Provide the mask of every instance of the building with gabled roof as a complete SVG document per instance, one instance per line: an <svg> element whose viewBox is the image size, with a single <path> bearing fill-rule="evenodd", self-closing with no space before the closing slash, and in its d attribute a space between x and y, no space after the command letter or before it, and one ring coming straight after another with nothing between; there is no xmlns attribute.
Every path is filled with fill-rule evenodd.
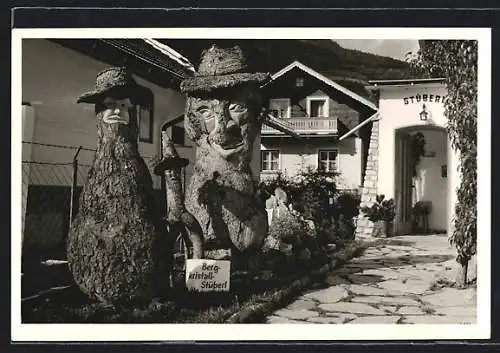
<svg viewBox="0 0 500 353"><path fill-rule="evenodd" d="M367 98L368 92L363 96L344 86L315 70L297 61L295 61L272 75L272 80L261 88L263 96L268 103L268 108L271 116L294 131L298 138L267 126L262 126L261 137L261 179L271 178L279 172L292 176L307 168L339 173L340 187L356 190L361 186L366 163L366 154L369 142L370 126L360 125L377 115L377 105Z"/></svg>

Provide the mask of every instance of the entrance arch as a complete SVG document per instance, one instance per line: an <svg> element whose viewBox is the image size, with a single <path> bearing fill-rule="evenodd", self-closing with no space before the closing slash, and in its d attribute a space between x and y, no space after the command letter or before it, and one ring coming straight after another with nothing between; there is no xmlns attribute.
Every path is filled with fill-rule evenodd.
<svg viewBox="0 0 500 353"><path fill-rule="evenodd" d="M394 192L396 204L395 230L397 234L408 234L414 232L446 232L448 225L448 211L449 185L447 172L448 166L448 134L444 127L433 125L416 125L400 128L395 131L395 179ZM415 223L416 219L412 215L412 210L417 202L430 206L427 228L423 223ZM418 137L423 138L425 142L424 149L425 153L420 157L420 161L415 165L414 153L417 148L416 142Z"/></svg>

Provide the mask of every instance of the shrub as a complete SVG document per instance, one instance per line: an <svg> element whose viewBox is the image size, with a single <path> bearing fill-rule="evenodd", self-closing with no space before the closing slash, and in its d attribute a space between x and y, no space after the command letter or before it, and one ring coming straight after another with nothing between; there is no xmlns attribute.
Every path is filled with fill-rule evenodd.
<svg viewBox="0 0 500 353"><path fill-rule="evenodd" d="M346 218L351 219L359 215L359 206L361 202L361 196L356 192L342 191L337 197L334 202L335 208L335 215L337 220L341 214Z"/></svg>
<svg viewBox="0 0 500 353"><path fill-rule="evenodd" d="M269 229L269 236L273 237L277 239L286 243L292 244L296 244L300 242L305 236L308 230L306 224L301 220L297 217L292 214L287 212L288 213L282 214L278 217L274 218Z"/></svg>
<svg viewBox="0 0 500 353"><path fill-rule="evenodd" d="M354 239L355 235L355 228L356 228L354 223L353 218L344 217L342 214L337 222L338 226L337 227L337 232L338 236L342 242L350 241Z"/></svg>
<svg viewBox="0 0 500 353"><path fill-rule="evenodd" d="M340 239L338 232L338 227L335 221L330 219L324 219L321 223L317 229L318 237L319 241L323 244L327 244L331 243L338 244Z"/></svg>
<svg viewBox="0 0 500 353"><path fill-rule="evenodd" d="M337 173L316 171L311 168L307 168L292 178L287 177L280 173L275 179L264 181L266 192L274 193L277 187L282 188L287 193L289 201L295 209L301 214L303 218L313 220L317 234L317 241L322 244L333 243L340 245L352 239L354 235L355 226L353 220L359 213L360 196L357 192L344 190L339 193L336 185ZM288 227L285 223L284 227Z"/></svg>
<svg viewBox="0 0 500 353"><path fill-rule="evenodd" d="M385 200L385 195L377 195L375 203L370 207L365 206L361 208L361 209L365 215L370 221L374 222L382 220L389 222L393 221L395 216L395 204L393 199Z"/></svg>
<svg viewBox="0 0 500 353"><path fill-rule="evenodd" d="M273 193L277 187L283 189L287 194L290 202L296 210L300 212L305 218L313 220L316 223L328 215L330 200L337 193L335 178L337 173L316 171L311 168L307 168L291 178L290 178L279 172L276 178L264 181L266 191Z"/></svg>
<svg viewBox="0 0 500 353"><path fill-rule="evenodd" d="M264 192L270 194L274 194L275 189L279 187L283 189L287 194L290 194L291 186L291 181L280 171L279 171L276 176L276 177L265 180L260 183L259 188Z"/></svg>
<svg viewBox="0 0 500 353"><path fill-rule="evenodd" d="M294 208L301 212L305 218L313 220L317 228L325 218L329 218L330 214L330 200L334 197L337 192L335 178L338 174L337 173L317 171L309 168L301 172L292 180L290 187L291 191L290 199L294 204Z"/></svg>

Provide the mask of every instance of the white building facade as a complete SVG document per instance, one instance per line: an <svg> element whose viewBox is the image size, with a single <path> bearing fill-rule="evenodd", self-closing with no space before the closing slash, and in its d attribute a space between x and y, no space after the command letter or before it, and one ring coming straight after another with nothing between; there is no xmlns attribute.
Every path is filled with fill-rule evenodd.
<svg viewBox="0 0 500 353"><path fill-rule="evenodd" d="M460 182L458 152L453 149L446 129L447 119L444 114L447 92L443 79L423 79L418 80L372 81L372 88L379 92L379 116L373 123L371 143L368 156L369 163L363 187L362 204L370 206L375 200L376 194L384 194L386 199L394 199L396 206L396 217L394 221L395 234L408 234L413 226L412 209L418 201L430 205L430 213L428 217L428 231L451 234L456 196L456 191ZM418 133L425 141L424 152L413 170L415 146L412 142ZM357 232L360 237L370 236L372 226L366 218L360 218Z"/></svg>

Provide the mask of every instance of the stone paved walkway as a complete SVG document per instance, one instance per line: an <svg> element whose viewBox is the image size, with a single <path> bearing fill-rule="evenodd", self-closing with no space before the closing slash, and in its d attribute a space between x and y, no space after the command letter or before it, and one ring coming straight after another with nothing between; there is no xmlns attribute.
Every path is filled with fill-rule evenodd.
<svg viewBox="0 0 500 353"><path fill-rule="evenodd" d="M335 324L350 323L391 324L434 324L438 323L459 324L472 324L476 322L476 288L456 289L443 284L454 280L456 272L455 251L449 245L445 235L426 235L424 236L401 236L388 239L386 244L368 248L362 256L354 259L328 276L323 287L304 294L286 307L275 312L267 318L267 323L316 323Z"/></svg>

